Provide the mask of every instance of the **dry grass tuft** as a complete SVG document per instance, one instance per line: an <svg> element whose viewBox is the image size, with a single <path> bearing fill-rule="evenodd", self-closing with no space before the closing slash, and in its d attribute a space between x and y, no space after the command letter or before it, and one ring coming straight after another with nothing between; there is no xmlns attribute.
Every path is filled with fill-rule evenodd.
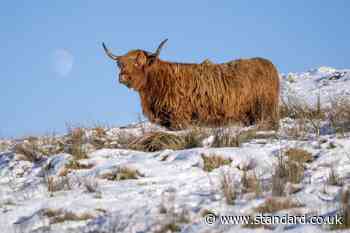
<svg viewBox="0 0 350 233"><path fill-rule="evenodd" d="M138 170L125 167L121 167L123 168L120 168L115 178L115 180L123 180L134 179L138 179L141 175Z"/></svg>
<svg viewBox="0 0 350 233"><path fill-rule="evenodd" d="M85 213L77 214L70 211L66 211L62 209L54 209L48 208L43 211L43 215L49 218L50 224L62 223L68 221L83 221L91 219L95 217L92 214L84 212Z"/></svg>
<svg viewBox="0 0 350 233"><path fill-rule="evenodd" d="M98 126L93 129L94 134L96 137L100 137L101 138L106 136L106 132L105 128Z"/></svg>
<svg viewBox="0 0 350 233"><path fill-rule="evenodd" d="M65 176L61 177L49 176L45 176L44 179L44 183L47 187L47 191L51 194L54 192L65 190L71 190L72 188L69 177Z"/></svg>
<svg viewBox="0 0 350 233"><path fill-rule="evenodd" d="M338 216L342 219L341 224L335 224L331 225L331 230L336 230L349 229L350 227L350 190L348 189L344 189L341 194L340 207L339 211Z"/></svg>
<svg viewBox="0 0 350 233"><path fill-rule="evenodd" d="M181 230L180 226L173 222L167 224L160 226L162 227L158 230L154 232L156 233L167 233L180 232Z"/></svg>
<svg viewBox="0 0 350 233"><path fill-rule="evenodd" d="M311 153L310 153L305 150L297 148L290 148L284 153L287 157L289 161L294 161L298 163L306 163L311 162L313 161L313 157Z"/></svg>
<svg viewBox="0 0 350 233"><path fill-rule="evenodd" d="M66 169L74 170L85 169L89 169L93 167L93 164L84 164L80 162L77 160L70 160L65 166Z"/></svg>
<svg viewBox="0 0 350 233"><path fill-rule="evenodd" d="M24 138L22 142L15 145L13 150L17 154L16 159L23 160L33 162L38 162L44 157L63 152L64 150L64 142L60 139L55 136L55 134L51 134L53 135L49 135L41 137L34 137L32 136Z"/></svg>
<svg viewBox="0 0 350 233"><path fill-rule="evenodd" d="M257 177L255 172L253 173L249 173L248 175L247 171L243 171L243 174L241 178L242 192L243 193L247 193L251 192L255 193L256 196L260 196L262 192L262 186L260 181Z"/></svg>
<svg viewBox="0 0 350 233"><path fill-rule="evenodd" d="M84 149L85 137L85 130L82 128L70 128L68 129L69 135L69 139L67 140L68 146L68 153L69 153L77 160L83 159L87 158L87 153L85 147Z"/></svg>
<svg viewBox="0 0 350 233"><path fill-rule="evenodd" d="M90 179L84 179L83 181L83 185L86 191L90 193L95 193L99 191L99 184L96 179L92 178L88 178Z"/></svg>
<svg viewBox="0 0 350 233"><path fill-rule="evenodd" d="M176 193L174 192L163 192L162 195L162 199L159 208L159 214L160 212L162 218L157 229L154 232L160 233L177 232L181 231L181 224L188 223L190 222L190 217L189 212L188 210L183 208L179 209L176 208L175 201L175 197Z"/></svg>
<svg viewBox="0 0 350 233"><path fill-rule="evenodd" d="M234 132L228 128L214 128L212 134L213 134L215 138L213 142L212 147L239 147L241 144Z"/></svg>
<svg viewBox="0 0 350 233"><path fill-rule="evenodd" d="M290 135L296 137L300 137L304 136L309 129L308 125L310 125L313 132L318 136L320 135L321 125L322 120L328 120L331 126L335 132L343 136L344 136L345 132L350 132L350 99L347 97L341 97L343 96L336 97L330 100L330 107L321 107L320 94L317 97L317 102L316 106L310 106L305 102L295 97L291 96L287 97L287 100L283 102L280 107L280 114L281 118L288 117L296 120L297 126L290 130Z"/></svg>
<svg viewBox="0 0 350 233"><path fill-rule="evenodd" d="M251 129L240 132L237 136L237 140L239 143L240 146L243 143L248 142L254 139L261 138L271 137L269 136L271 135L265 135L259 134L258 136L256 129Z"/></svg>
<svg viewBox="0 0 350 233"><path fill-rule="evenodd" d="M39 150L37 143L35 141L31 141L27 143L16 144L14 148L14 151L15 153L20 155L21 160L24 160L32 162L37 162L41 160L42 156Z"/></svg>
<svg viewBox="0 0 350 233"><path fill-rule="evenodd" d="M138 138L129 144L129 148L131 149L149 152L152 152L167 149L171 149L175 150L182 149L184 144L184 142L183 138L174 134L167 133L163 132L150 132L152 133L147 133L139 138Z"/></svg>
<svg viewBox="0 0 350 233"><path fill-rule="evenodd" d="M138 171L138 170L126 167L121 167L116 170L110 173L108 173L104 174L101 178L113 181L119 181L124 180L137 179L144 176Z"/></svg>
<svg viewBox="0 0 350 233"><path fill-rule="evenodd" d="M108 147L108 142L110 141L107 136L106 130L104 128L100 127L95 127L92 132L92 134L89 140L89 141L95 148L96 150L101 149L105 147Z"/></svg>
<svg viewBox="0 0 350 233"><path fill-rule="evenodd" d="M231 159L227 159L221 156L217 155L214 154L210 155L201 154L201 158L203 159L203 164L204 162L203 169L205 171L210 172L213 170L222 166L231 164L232 160Z"/></svg>
<svg viewBox="0 0 350 233"><path fill-rule="evenodd" d="M288 96L286 101L283 101L280 107L280 114L281 118L287 117L298 120L299 124L302 123L302 129L306 128L305 124L309 123L312 127L312 128L317 137L320 135L321 121L326 119L326 115L327 109L323 109L321 106L320 95L317 95L317 103L315 107L309 105L304 101L293 96Z"/></svg>
<svg viewBox="0 0 350 233"><path fill-rule="evenodd" d="M301 182L304 176L304 168L303 164L300 163L292 160L286 159L284 159L282 155L278 157L278 162L274 169L272 176L272 195L275 196L283 196L284 194L285 186L287 182L294 183L296 184Z"/></svg>
<svg viewBox="0 0 350 233"><path fill-rule="evenodd" d="M209 134L199 127L192 127L184 136L184 149L196 148L197 147L202 147L202 142L208 135Z"/></svg>
<svg viewBox="0 0 350 233"><path fill-rule="evenodd" d="M239 130L233 131L229 128L215 128L217 129L213 129L213 134L215 138L212 147L239 147L244 143L248 142L254 139L258 139L275 138L276 134L275 133L265 134L259 134L257 133L257 129L250 129L239 132L237 131Z"/></svg>
<svg viewBox="0 0 350 233"><path fill-rule="evenodd" d="M335 171L333 167L332 168L331 166L330 171L327 181L327 184L330 185L339 186L343 186L344 182L341 178Z"/></svg>
<svg viewBox="0 0 350 233"><path fill-rule="evenodd" d="M278 211L287 209L294 208L302 207L304 205L302 205L298 202L288 197L273 197L266 199L263 203L254 209L255 212L260 213L264 213L262 214L269 213L273 213Z"/></svg>
<svg viewBox="0 0 350 233"><path fill-rule="evenodd" d="M229 172L225 171L222 171L220 177L220 188L222 192L224 197L227 204L232 205L234 204L237 196L236 184L235 186L234 180L232 176Z"/></svg>
<svg viewBox="0 0 350 233"><path fill-rule="evenodd" d="M165 215L165 217L160 224L160 227L154 232L159 233L179 232L181 231L181 224L185 224L190 222L189 212L183 208L182 211L176 212L173 205L170 209L166 209L162 212L160 213Z"/></svg>
<svg viewBox="0 0 350 233"><path fill-rule="evenodd" d="M138 138L133 134L125 132L118 132L116 141L108 146L111 148L115 148L128 149L130 144Z"/></svg>
<svg viewBox="0 0 350 233"><path fill-rule="evenodd" d="M332 126L336 133L343 135L347 132L350 131L350 100L349 98L341 97L336 97L338 98L331 99L331 106L328 113L328 117Z"/></svg>
<svg viewBox="0 0 350 233"><path fill-rule="evenodd" d="M301 118L310 120L311 119L325 119L326 115L324 110L327 110L321 107L320 95L318 95L317 98L317 103L315 107L308 105L307 103L300 99L294 96L288 96L286 101L283 101L280 107L280 117L283 118L288 117L294 119L299 119Z"/></svg>

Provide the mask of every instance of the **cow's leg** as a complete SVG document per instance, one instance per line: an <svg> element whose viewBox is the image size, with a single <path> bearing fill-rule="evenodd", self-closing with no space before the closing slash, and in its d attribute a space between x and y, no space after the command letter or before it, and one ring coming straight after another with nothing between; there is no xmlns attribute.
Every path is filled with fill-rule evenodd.
<svg viewBox="0 0 350 233"><path fill-rule="evenodd" d="M160 121L159 122L160 125L164 127L169 128L171 127L171 114L168 112L163 110L163 111L160 112L158 118L159 116Z"/></svg>
<svg viewBox="0 0 350 233"><path fill-rule="evenodd" d="M260 116L260 122L267 128L265 129L276 130L279 128L279 109L277 105L276 107L276 104L269 102L262 104Z"/></svg>
<svg viewBox="0 0 350 233"><path fill-rule="evenodd" d="M183 128L183 119L177 119L176 115L171 111L167 110L162 110L159 114L159 120L160 118L159 124L164 127L165 127L170 130L178 130Z"/></svg>

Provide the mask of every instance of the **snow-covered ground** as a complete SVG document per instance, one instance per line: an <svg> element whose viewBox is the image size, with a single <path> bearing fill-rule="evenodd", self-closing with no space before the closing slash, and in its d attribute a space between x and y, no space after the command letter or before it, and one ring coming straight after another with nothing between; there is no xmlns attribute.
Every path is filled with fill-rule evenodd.
<svg viewBox="0 0 350 233"><path fill-rule="evenodd" d="M337 70L333 68L329 67L320 67L320 68L301 73L290 73L282 75L282 85L281 92L283 98L287 98L289 96L293 96L306 102L314 105L317 101L318 96L320 96L322 103L327 104L334 98L339 97L350 96L350 69L343 69Z"/></svg>
<svg viewBox="0 0 350 233"><path fill-rule="evenodd" d="M183 233L250 232L269 232L273 229L277 232L318 232L329 231L328 225L296 224L277 224L254 228L248 228L241 224L223 224L218 217L213 225L206 224L204 216L213 213L217 216L252 216L256 214L256 208L272 197L271 190L272 174L277 165L279 156L290 148L299 148L311 153L312 161L304 164L305 172L300 184L287 184L288 187L294 187L295 191L286 191L286 198L299 204L294 208L277 211L272 214L282 216L289 215L334 216L339 207L341 196L350 180L350 134L345 132L340 135L331 130L323 130L318 138L312 131L301 137L291 137L287 133L297 125L296 120L286 118L281 120L281 126L278 132L273 132L274 136L253 139L237 147L214 148L210 145L213 137L209 135L205 140L202 147L179 150L164 150L153 152L146 152L124 149L94 148L86 144L87 158L79 160L80 168L67 171L66 166L72 163L73 157L67 153L52 154L35 162L24 161L22 155L14 153L14 146L26 139L0 141L0 232L125 232L129 233L144 232L171 232L170 228ZM293 73L281 75L282 84L281 93L282 98L292 95L314 105L319 95L323 105L327 105L331 99L340 96L350 97L350 70L337 70L325 67L299 74ZM143 131L152 128L160 130L159 127L146 123L133 125L127 127L104 129L112 145L114 139L122 134L141 135ZM258 195L241 191L242 176L254 173L261 184L262 192ZM227 204L221 185L223 174L230 176L237 190L236 198L233 204ZM233 162L208 172L204 170L203 156L220 156ZM119 173L123 167L136 171L136 179L121 180L107 178ZM330 185L328 179L333 172L343 185ZM320 123L325 128L330 127L326 120ZM92 130L86 130L85 136L92 134ZM57 140L63 140L64 136L57 136ZM261 134L270 132L257 132Z"/></svg>

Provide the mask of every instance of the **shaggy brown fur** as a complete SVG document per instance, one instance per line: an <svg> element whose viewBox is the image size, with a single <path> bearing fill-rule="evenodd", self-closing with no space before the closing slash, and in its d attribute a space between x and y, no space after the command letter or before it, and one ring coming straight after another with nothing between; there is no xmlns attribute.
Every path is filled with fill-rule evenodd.
<svg viewBox="0 0 350 233"><path fill-rule="evenodd" d="M114 56L105 48L107 54L116 60L121 70L119 81L139 92L143 111L150 121L172 129L182 129L194 124L207 125L223 125L235 122L240 122L249 125L262 121L268 122L273 127L278 126L279 80L278 73L274 65L269 61L263 58L241 59L221 64L215 64L209 61L198 64L175 63L163 61L158 58L161 45L156 55L142 50L133 50L123 56Z"/></svg>

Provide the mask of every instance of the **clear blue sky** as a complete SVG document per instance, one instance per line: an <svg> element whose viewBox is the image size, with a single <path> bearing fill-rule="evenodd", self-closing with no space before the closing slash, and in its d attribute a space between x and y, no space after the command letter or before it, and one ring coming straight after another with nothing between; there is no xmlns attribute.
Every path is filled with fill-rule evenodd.
<svg viewBox="0 0 350 233"><path fill-rule="evenodd" d="M0 65L0 85L1 89L0 104L0 137L17 137L33 134L41 134L66 131L66 124L93 126L97 123L112 125L120 125L136 121L141 111L138 94L117 83L117 68L104 54L100 44L103 40L117 54L138 48L148 50L154 50L162 39L170 38L161 55L161 59L186 62L200 62L206 58L219 62L240 58L260 56L272 60L281 72L294 72L306 70L324 65L340 68L350 68L350 31L350 1L345 0L325 1L303 0L283 1L279 0L259 1L232 0L220 1L115 1L21 1L3 1L0 11ZM62 76L54 67L67 60L56 58L57 51L67 51L74 57L71 71Z"/></svg>

